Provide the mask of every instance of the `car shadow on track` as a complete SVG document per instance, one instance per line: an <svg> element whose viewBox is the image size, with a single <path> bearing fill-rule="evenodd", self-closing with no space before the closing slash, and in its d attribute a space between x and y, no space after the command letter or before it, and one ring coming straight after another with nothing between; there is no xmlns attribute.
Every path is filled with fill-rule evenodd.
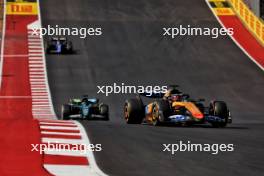
<svg viewBox="0 0 264 176"><path fill-rule="evenodd" d="M75 118L70 120L76 120L80 122L89 121L109 121L109 118L108 120L100 118L84 119L80 118Z"/></svg>
<svg viewBox="0 0 264 176"><path fill-rule="evenodd" d="M73 50L72 52L68 53L49 53L45 52L46 55L60 56L73 55L80 55L81 53L81 51L79 50Z"/></svg>
<svg viewBox="0 0 264 176"><path fill-rule="evenodd" d="M154 126L147 124L141 124L144 125L151 126L157 128L155 127L162 128L167 128L165 127L174 128L202 128L215 129L219 129L223 130L227 129L229 130L233 129L242 130L247 130L251 128L244 126L234 126L236 125L228 126L228 125L225 127L214 127L209 124L203 124L187 125L189 126L178 124L166 124L158 126Z"/></svg>

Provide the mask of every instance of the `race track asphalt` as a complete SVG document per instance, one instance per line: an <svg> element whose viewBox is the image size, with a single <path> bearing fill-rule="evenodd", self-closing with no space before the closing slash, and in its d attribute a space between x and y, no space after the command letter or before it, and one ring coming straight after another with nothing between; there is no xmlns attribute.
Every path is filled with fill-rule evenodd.
<svg viewBox="0 0 264 176"><path fill-rule="evenodd" d="M47 55L47 61L48 75L53 101L57 114L60 115L60 106L72 97L76 97L86 94L97 97L110 106L110 121L82 121L92 143L102 143L103 151L95 153L97 163L102 170L109 175L126 176L137 176L150 175L154 176L171 175L191 176L196 175L232 176L237 175L263 175L264 151L263 146L264 122L263 118L264 110L264 73L226 36L213 39L207 36L196 37L192 36L177 37L173 40L162 36L162 27L173 27L181 24L196 27L220 27L204 0L177 1L173 0L140 0L136 1L124 0L46 0L41 2L41 13L44 26L57 24L62 27L103 27L103 36L92 36L82 39L70 36L77 53L73 55ZM118 94L107 96L98 93L97 85L110 85L114 83L132 85L160 85L179 84L182 90L189 93L194 97L203 98L207 100L216 99L224 100L228 103L234 119L234 123L226 128L222 129L214 129L209 126L189 127L154 127L147 125L125 125L122 114L122 107L126 98L132 96ZM204 152L178 152L174 155L162 151L164 143L178 143L180 140L184 142L190 141L194 143L217 143L234 144L235 152L224 152L214 155Z"/></svg>

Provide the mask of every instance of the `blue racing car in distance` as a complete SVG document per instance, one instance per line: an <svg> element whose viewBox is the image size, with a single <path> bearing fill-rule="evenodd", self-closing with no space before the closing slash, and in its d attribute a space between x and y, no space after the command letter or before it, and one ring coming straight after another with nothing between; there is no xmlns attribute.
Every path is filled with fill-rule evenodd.
<svg viewBox="0 0 264 176"><path fill-rule="evenodd" d="M95 98L88 98L88 96L83 96L82 98L78 98L70 99L69 103L62 105L61 110L61 119L64 120L75 119L73 118L82 119L96 119L109 120L109 106L103 103L99 103L99 99Z"/></svg>
<svg viewBox="0 0 264 176"><path fill-rule="evenodd" d="M49 54L71 54L73 53L73 49L72 42L70 41L65 37L54 37L50 38L47 42L45 48L46 46L46 53Z"/></svg>

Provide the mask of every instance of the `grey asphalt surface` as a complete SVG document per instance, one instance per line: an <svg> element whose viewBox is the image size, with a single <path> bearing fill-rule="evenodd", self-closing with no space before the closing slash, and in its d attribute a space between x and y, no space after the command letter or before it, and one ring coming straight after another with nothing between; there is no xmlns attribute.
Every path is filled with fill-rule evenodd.
<svg viewBox="0 0 264 176"><path fill-rule="evenodd" d="M85 94L98 97L110 106L110 121L82 121L92 143L102 143L103 151L95 153L97 163L102 170L109 175L126 176L137 176L150 175L154 176L171 175L191 176L196 175L232 176L237 175L263 175L264 151L263 147L264 119L264 73L227 37L220 37L214 40L207 36L198 37L190 36L177 37L173 40L162 36L162 27L174 27L181 24L196 27L221 27L203 0L176 1L172 0L140 0L136 1L124 0L46 0L41 2L42 21L44 26L57 24L63 27L103 27L103 36L92 36L82 39L75 36L71 38L77 53L73 55L66 55L62 56L52 55L47 55L47 64L49 80L53 101L57 114L60 115L60 106L72 97L77 97ZM114 83L132 85L160 85L179 84L182 90L197 98L214 99L224 100L228 103L234 119L234 123L226 128L222 129L214 129L209 126L189 127L154 127L147 125L126 125L123 119L122 112L123 103L129 95L114 94L107 97L102 94L97 94L97 85L111 85ZM211 144L216 143L234 144L235 152L221 152L215 155L205 152L177 152L174 156L167 152L162 152L163 148L162 144L179 143L180 140L184 142L191 141L191 143Z"/></svg>

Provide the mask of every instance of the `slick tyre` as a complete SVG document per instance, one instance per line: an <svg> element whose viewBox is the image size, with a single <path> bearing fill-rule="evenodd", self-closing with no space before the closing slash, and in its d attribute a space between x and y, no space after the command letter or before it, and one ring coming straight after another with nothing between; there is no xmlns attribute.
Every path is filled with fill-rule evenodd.
<svg viewBox="0 0 264 176"><path fill-rule="evenodd" d="M141 100L137 99L138 98L134 98L132 99L126 100L124 107L124 113L125 119L128 124L138 124L142 123L144 116L144 106Z"/></svg>
<svg viewBox="0 0 264 176"><path fill-rule="evenodd" d="M45 46L45 50L47 54L50 54L50 42L47 42L43 45L45 45L44 48Z"/></svg>
<svg viewBox="0 0 264 176"><path fill-rule="evenodd" d="M227 104L223 101L215 101L210 104L210 114L214 116L220 117L220 118L224 119L224 122L218 122L212 123L212 126L215 127L225 127L227 125L228 121L228 116L229 110L228 112Z"/></svg>
<svg viewBox="0 0 264 176"><path fill-rule="evenodd" d="M152 124L155 126L163 125L161 124L164 123L169 116L171 112L170 105L168 101L164 100L159 100L155 102L154 103L154 104L152 116Z"/></svg>
<svg viewBox="0 0 264 176"><path fill-rule="evenodd" d="M67 45L67 52L70 54L74 53L73 52L73 46L71 40Z"/></svg>
<svg viewBox="0 0 264 176"><path fill-rule="evenodd" d="M108 105L104 104L101 104L99 107L100 114L105 117L102 119L108 121L109 119L109 109Z"/></svg>
<svg viewBox="0 0 264 176"><path fill-rule="evenodd" d="M46 47L46 53L48 54L52 53L50 51L50 47Z"/></svg>
<svg viewBox="0 0 264 176"><path fill-rule="evenodd" d="M70 105L64 104L63 106L62 104L61 111L61 119L64 120L69 120L70 118L71 113L71 109Z"/></svg>

